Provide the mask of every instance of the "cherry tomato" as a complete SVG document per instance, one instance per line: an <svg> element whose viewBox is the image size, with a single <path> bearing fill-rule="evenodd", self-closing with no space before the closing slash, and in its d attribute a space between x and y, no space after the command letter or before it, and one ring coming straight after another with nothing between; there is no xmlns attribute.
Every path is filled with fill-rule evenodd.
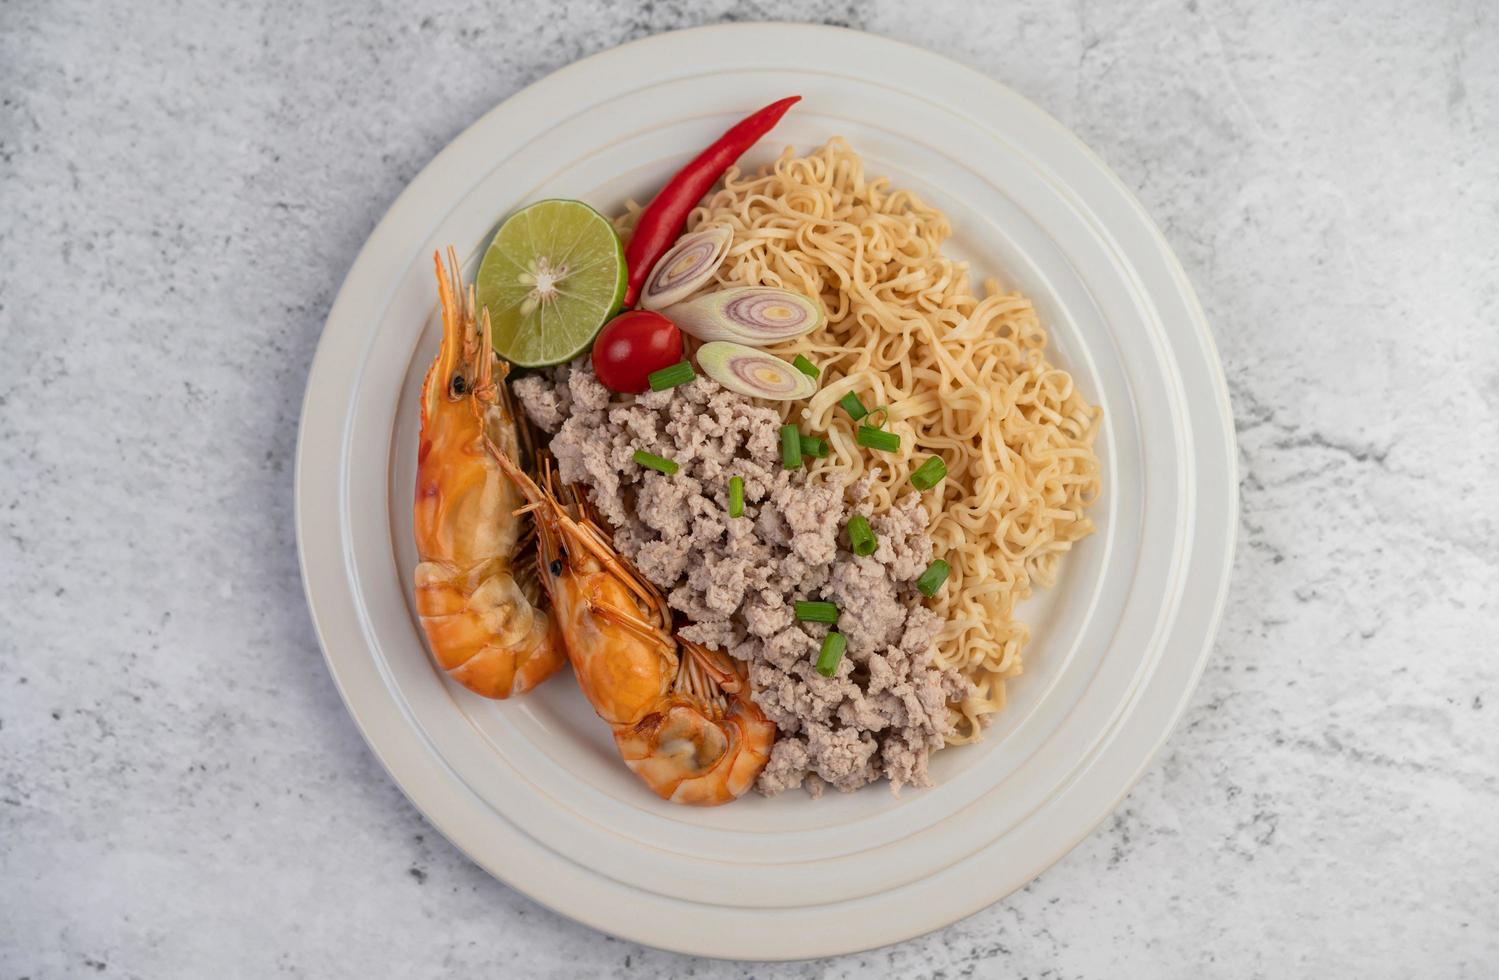
<svg viewBox="0 0 1499 980"><path fill-rule="evenodd" d="M648 375L683 360L683 341L680 331L674 323L662 314L652 311L635 310L623 313L605 325L595 341L592 352L592 361L597 379L615 392L639 393L648 390Z"/></svg>

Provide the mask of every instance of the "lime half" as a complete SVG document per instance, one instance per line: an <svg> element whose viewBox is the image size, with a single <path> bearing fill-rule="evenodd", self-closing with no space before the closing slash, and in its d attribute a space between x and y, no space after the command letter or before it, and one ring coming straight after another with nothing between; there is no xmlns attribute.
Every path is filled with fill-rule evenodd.
<svg viewBox="0 0 1499 980"><path fill-rule="evenodd" d="M580 201L556 199L537 202L513 214L502 225L485 253L476 279L477 303L489 311L495 350L508 361L527 368L566 362L588 346L604 323L618 311L626 289L627 272L622 243L607 218Z"/></svg>

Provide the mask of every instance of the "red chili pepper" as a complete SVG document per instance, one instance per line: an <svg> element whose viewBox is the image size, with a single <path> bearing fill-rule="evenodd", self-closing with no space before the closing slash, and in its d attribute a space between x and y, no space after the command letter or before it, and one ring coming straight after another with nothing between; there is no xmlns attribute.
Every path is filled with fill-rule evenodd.
<svg viewBox="0 0 1499 980"><path fill-rule="evenodd" d="M675 175L642 212L626 249L628 283L623 305L630 308L635 303L641 286L654 265L681 235L691 210L731 165L751 146L775 125L800 96L792 96L766 106L737 123Z"/></svg>

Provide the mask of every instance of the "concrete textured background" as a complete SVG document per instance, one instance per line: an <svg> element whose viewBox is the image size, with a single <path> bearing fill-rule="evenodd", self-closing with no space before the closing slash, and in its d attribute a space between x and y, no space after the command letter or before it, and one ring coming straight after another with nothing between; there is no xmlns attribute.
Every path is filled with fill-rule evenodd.
<svg viewBox="0 0 1499 980"><path fill-rule="evenodd" d="M1499 295L1499 14L1484 0L1256 3L1243 0L976 4L647 2L219 3L88 4L66 0L0 0L0 883L0 978L271 976L1125 977L1495 977L1499 963ZM952 56L1008 84L1063 120L1111 164L1161 224L1198 290L1222 350L1241 440L1243 511L1233 590L1216 652L1184 722L1138 788L1098 832L1023 892L937 934L861 956L774 966L692 960L614 940L548 912L488 877L431 831L366 750L326 674L303 603L293 542L290 465L305 374L334 291L384 208L443 145L494 103L576 58L646 34L704 22L811 19L898 37Z"/></svg>

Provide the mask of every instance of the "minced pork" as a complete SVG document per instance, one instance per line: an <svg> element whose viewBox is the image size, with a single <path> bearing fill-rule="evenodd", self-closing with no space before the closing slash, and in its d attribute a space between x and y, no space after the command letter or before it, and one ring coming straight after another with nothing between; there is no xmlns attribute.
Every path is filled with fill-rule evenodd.
<svg viewBox="0 0 1499 980"><path fill-rule="evenodd" d="M805 470L788 471L780 465L779 415L703 377L675 389L632 396L613 394L597 381L586 358L513 381L513 391L535 425L549 434L561 480L585 485L595 509L612 526L615 544L690 622L681 635L747 661L753 699L778 728L778 737L757 788L770 795L801 785L816 797L827 783L845 792L885 777L897 791L902 784L928 785L927 758L951 732L945 705L967 694L967 680L935 663L933 644L942 621L921 604L914 583L931 558L925 512L913 491L886 514L869 518L880 544L872 557L855 557L839 538L847 516L864 512L864 487L808 480ZM791 603L801 598L836 602L848 649L834 677L824 679L813 667L827 626L795 621ZM728 480L736 474L745 480L745 518L728 518ZM669 477L633 462L637 449L675 460L680 471Z"/></svg>

